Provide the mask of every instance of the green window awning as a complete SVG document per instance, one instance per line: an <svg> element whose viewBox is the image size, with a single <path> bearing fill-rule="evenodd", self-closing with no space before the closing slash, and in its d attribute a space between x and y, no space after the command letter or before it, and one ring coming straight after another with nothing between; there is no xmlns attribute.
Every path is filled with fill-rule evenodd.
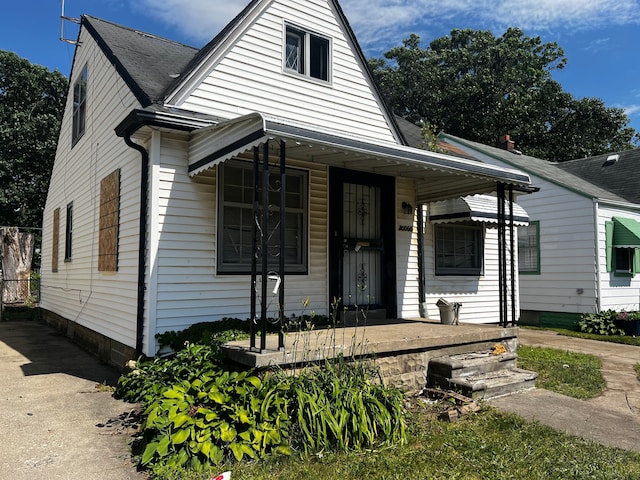
<svg viewBox="0 0 640 480"><path fill-rule="evenodd" d="M613 217L613 231L612 246L617 247L640 248L640 222L636 221L637 220L621 217Z"/></svg>

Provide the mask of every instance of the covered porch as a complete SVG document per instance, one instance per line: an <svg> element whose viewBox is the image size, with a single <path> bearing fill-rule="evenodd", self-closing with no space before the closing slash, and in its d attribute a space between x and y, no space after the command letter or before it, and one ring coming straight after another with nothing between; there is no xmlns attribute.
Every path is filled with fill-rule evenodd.
<svg viewBox="0 0 640 480"><path fill-rule="evenodd" d="M490 350L497 344L502 344L508 352L516 352L518 327L504 327L486 324L472 324L444 325L438 320L419 318L408 319L391 319L369 320L357 324L338 325L334 328L322 328L306 331L298 331L285 334L283 338L284 347L280 347L279 334L266 335L266 349L259 351L251 348L251 340L228 342L223 348L228 359L241 365L261 369L277 367L287 370L294 370L306 364L316 363L342 356L347 359L372 359L379 368L385 382L407 391L416 391L425 386L430 358Z"/></svg>

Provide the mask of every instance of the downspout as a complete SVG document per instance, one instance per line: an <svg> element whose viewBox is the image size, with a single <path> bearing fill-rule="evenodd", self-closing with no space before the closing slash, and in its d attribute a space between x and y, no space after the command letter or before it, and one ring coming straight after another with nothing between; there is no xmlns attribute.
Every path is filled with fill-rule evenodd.
<svg viewBox="0 0 640 480"><path fill-rule="evenodd" d="M136 355L140 356L143 352L144 328L145 286L146 258L147 228L148 195L149 163L149 153L143 146L134 142L131 138L131 131L125 131L123 137L126 145L141 153L141 172L139 234L138 279L137 306L136 329Z"/></svg>
<svg viewBox="0 0 640 480"><path fill-rule="evenodd" d="M593 202L594 230L595 252L595 274L596 290L595 288L596 296L596 304L595 302L596 312L594 313L601 313L601 294L600 271L599 242L599 227L598 229L599 219L598 200L594 197Z"/></svg>
<svg viewBox="0 0 640 480"><path fill-rule="evenodd" d="M424 307L426 300L425 296L424 271L424 204L420 203L417 207L417 239L418 243L417 247L418 263L418 277L419 309L419 316L422 318L428 318Z"/></svg>

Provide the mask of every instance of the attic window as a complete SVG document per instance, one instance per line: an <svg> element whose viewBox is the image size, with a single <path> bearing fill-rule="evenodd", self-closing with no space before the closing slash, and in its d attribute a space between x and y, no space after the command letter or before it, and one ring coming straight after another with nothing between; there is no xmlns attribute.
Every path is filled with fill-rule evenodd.
<svg viewBox="0 0 640 480"><path fill-rule="evenodd" d="M323 81L329 81L329 76L330 40L296 27L286 25L286 33L284 57L284 65L285 71L293 72Z"/></svg>
<svg viewBox="0 0 640 480"><path fill-rule="evenodd" d="M87 66L85 65L79 77L74 84L73 91L73 108L72 131L72 143L74 144L81 138L85 131L86 115L87 74Z"/></svg>

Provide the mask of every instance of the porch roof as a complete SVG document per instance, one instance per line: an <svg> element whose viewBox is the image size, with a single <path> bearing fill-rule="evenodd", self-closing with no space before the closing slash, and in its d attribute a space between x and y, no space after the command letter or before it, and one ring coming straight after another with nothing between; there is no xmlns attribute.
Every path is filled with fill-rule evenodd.
<svg viewBox="0 0 640 480"><path fill-rule="evenodd" d="M307 125L297 125L256 113L252 113L235 119L222 122L192 131L189 147L189 175L195 176L272 139L286 141L287 157L343 168L397 177L415 178L418 183L418 202L428 202L477 193L488 193L496 191L496 182L502 182L516 186L525 187L530 185L529 175L516 170L494 166L472 160L468 160L397 144L370 142L366 140L338 135L334 133L312 129Z"/></svg>
<svg viewBox="0 0 640 480"><path fill-rule="evenodd" d="M498 203L497 198L489 195L474 195L472 196L460 197L432 203L429 207L429 220L433 223L440 223L453 222L465 220L494 223L498 223ZM514 225L528 225L529 219L528 215L524 209L519 205L513 202ZM508 216L509 208L507 202L505 202L505 210Z"/></svg>

